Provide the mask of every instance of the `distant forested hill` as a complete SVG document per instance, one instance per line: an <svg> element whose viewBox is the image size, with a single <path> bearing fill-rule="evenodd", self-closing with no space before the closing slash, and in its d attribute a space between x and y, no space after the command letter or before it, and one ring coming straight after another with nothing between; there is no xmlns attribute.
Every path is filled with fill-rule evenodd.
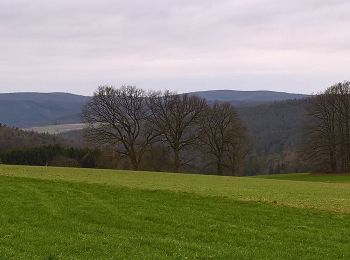
<svg viewBox="0 0 350 260"><path fill-rule="evenodd" d="M254 106L246 107L237 107L236 110L248 129L249 134L253 137L257 148L256 152L260 154L279 153L294 147L299 144L300 137L302 129L305 107L308 101L307 99L302 99L300 100L291 100L276 102Z"/></svg>
<svg viewBox="0 0 350 260"><path fill-rule="evenodd" d="M76 123L80 122L80 115L81 107L88 101L89 97L85 96L77 95L66 93L40 93L25 92L21 93L12 93L0 94L0 123L20 127L29 127L55 124L72 123ZM209 101L224 101L233 103L236 106L249 106L277 101L293 99L300 99L308 97L304 95L270 91L245 91L223 90L215 90L211 91L194 92L190 94L201 96L205 98Z"/></svg>
<svg viewBox="0 0 350 260"><path fill-rule="evenodd" d="M267 91L248 91L226 90L212 90L208 91L202 91L190 93L191 94L202 97L210 101L230 102L236 106L247 106L263 104L279 101L299 99L304 99L310 96L307 95L288 93L283 92Z"/></svg>
<svg viewBox="0 0 350 260"><path fill-rule="evenodd" d="M248 164L251 168L249 174L253 174L257 172L262 173L275 173L303 171L307 169L299 159L297 152L302 139L303 124L305 116L305 109L309 99L297 99L270 103L255 106L241 107L236 108L240 117L246 126L253 145L252 149L251 159Z"/></svg>
<svg viewBox="0 0 350 260"><path fill-rule="evenodd" d="M14 149L30 148L38 146L49 145L59 144L64 145L68 145L66 144L72 145L72 142L69 142L60 137L47 134L41 134L30 131L24 131L20 129L12 127L8 127L0 124L0 154Z"/></svg>
<svg viewBox="0 0 350 260"><path fill-rule="evenodd" d="M18 127L27 127L59 123L71 123L80 121L80 112L81 108L90 97L75 95L67 93L29 93L12 93L0 94L0 123Z"/></svg>

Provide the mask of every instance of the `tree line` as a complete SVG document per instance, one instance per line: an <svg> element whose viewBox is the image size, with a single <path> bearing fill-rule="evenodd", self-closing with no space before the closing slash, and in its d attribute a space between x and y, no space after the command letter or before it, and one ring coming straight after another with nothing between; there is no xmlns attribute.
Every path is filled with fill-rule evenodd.
<svg viewBox="0 0 350 260"><path fill-rule="evenodd" d="M176 172L192 169L223 175L236 175L241 173L246 149L247 139L246 130L232 105L228 103L217 103L209 105L206 100L189 94L178 94L168 91L148 91L131 86L124 86L117 88L110 86L100 86L83 109L82 114L83 121L88 125L83 136L91 143L96 144L103 149L109 149L127 159L132 169L137 170L144 169L145 161L163 160L159 163L167 164L168 170Z"/></svg>
<svg viewBox="0 0 350 260"><path fill-rule="evenodd" d="M97 166L97 162L100 152L96 149L83 148L73 147L67 147L57 144L52 145L48 145L26 148L19 148L4 152L0 154L1 162L7 164L23 165L52 166L72 167L76 167L93 168Z"/></svg>
<svg viewBox="0 0 350 260"><path fill-rule="evenodd" d="M25 131L19 128L15 127L11 127L0 123L0 154L6 152L16 149L29 148L40 146L59 144L66 145L73 143L57 136L41 133L37 133L33 131Z"/></svg>
<svg viewBox="0 0 350 260"><path fill-rule="evenodd" d="M189 94L178 94L168 91L145 91L132 86L125 86L118 88L110 86L101 86L82 110L82 117L87 126L83 136L88 143L69 141L61 137L35 133L0 125L1 146L0 157L2 163L13 164L43 165L127 169L157 171L190 172L208 174L231 175L294 172L299 171L350 173L350 82L344 82L333 85L324 91L304 100L281 102L245 108L237 108L238 114L233 106L228 103L212 103L208 104L206 100ZM241 117L250 131L242 124ZM80 139L74 136L73 140Z"/></svg>

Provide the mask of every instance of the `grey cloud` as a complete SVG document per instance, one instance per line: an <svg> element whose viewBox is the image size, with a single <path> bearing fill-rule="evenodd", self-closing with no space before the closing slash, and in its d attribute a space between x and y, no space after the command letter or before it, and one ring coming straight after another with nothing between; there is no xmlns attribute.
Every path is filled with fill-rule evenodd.
<svg viewBox="0 0 350 260"><path fill-rule="evenodd" d="M302 1L254 0L245 1L229 0L186 0L121 1L103 0L97 1L77 0L73 1L63 0L40 1L36 0L0 0L0 85L3 91L22 91L27 90L54 91L69 90L73 92L90 94L98 84L111 83L134 83L147 88L154 86L175 88L179 91L186 91L190 88L202 88L263 89L276 88L280 90L309 93L324 88L335 81L345 81L350 60L350 33L348 29L350 25L350 2L342 0L306 0Z"/></svg>

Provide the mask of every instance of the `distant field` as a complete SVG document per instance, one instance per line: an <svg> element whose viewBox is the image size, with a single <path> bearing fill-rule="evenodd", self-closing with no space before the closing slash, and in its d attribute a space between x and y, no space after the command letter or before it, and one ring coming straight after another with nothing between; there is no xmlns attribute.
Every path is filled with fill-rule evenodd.
<svg viewBox="0 0 350 260"><path fill-rule="evenodd" d="M304 173L302 174L278 174L272 175L256 176L253 178L260 178L271 179L284 180L303 181L314 182L318 182L339 183L350 183L350 174L316 174Z"/></svg>
<svg viewBox="0 0 350 260"><path fill-rule="evenodd" d="M93 170L62 168L11 166L1 165L0 170L0 259L113 259L117 258L146 259L190 259L199 258L232 259L272 258L285 259L350 259L350 236L348 232L350 225L350 184L281 180L258 178L246 178L103 170Z"/></svg>
<svg viewBox="0 0 350 260"><path fill-rule="evenodd" d="M58 134L77 130L81 130L84 129L85 125L84 123L77 123L73 124L68 124L50 125L37 127L25 128L24 130L37 132L39 133Z"/></svg>

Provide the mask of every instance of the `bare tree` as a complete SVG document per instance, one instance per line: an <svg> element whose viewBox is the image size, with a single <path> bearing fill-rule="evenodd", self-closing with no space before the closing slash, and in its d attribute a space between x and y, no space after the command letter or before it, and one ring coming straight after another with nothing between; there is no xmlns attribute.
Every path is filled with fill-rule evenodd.
<svg viewBox="0 0 350 260"><path fill-rule="evenodd" d="M337 144L336 135L336 127L335 123L336 115L336 107L333 99L326 95L321 94L315 96L310 100L310 104L307 110L307 125L305 131L306 138L305 141L304 154L308 162L311 163L313 168L321 170L335 172L337 167L336 158L336 148Z"/></svg>
<svg viewBox="0 0 350 260"><path fill-rule="evenodd" d="M144 91L133 86L123 86L117 89L111 86L100 86L92 98L83 109L82 116L84 122L88 124L85 135L87 139L100 145L111 145L115 147L118 152L128 158L134 170L138 169L143 156L155 137L154 131L149 127L148 120L150 115L146 104L146 95Z"/></svg>
<svg viewBox="0 0 350 260"><path fill-rule="evenodd" d="M151 117L151 121L157 133L162 137L162 141L170 147L173 153L174 172L178 172L180 168L185 163L181 153L185 149L194 145L198 139L199 120L206 106L206 101L198 97L185 94L179 95L167 91L164 93L153 93L149 99L149 107L152 115Z"/></svg>
<svg viewBox="0 0 350 260"><path fill-rule="evenodd" d="M332 86L323 93L317 95L311 98L307 113L308 119L306 125L303 153L306 160L310 163L314 170L330 172L350 172L350 82L344 82Z"/></svg>
<svg viewBox="0 0 350 260"><path fill-rule="evenodd" d="M326 90L326 95L333 99L336 107L336 112L335 127L337 135L337 156L342 172L350 172L350 82L346 82L342 83L339 83L333 86Z"/></svg>
<svg viewBox="0 0 350 260"><path fill-rule="evenodd" d="M229 170L229 174L233 175L238 173L241 167L240 166L242 162L243 151L245 136L245 130L232 105L228 103L216 103L212 106L207 107L204 115L201 120L201 129L200 134L202 146L205 152L211 155L214 159L214 163L216 167L217 174L221 175L224 174L225 169Z"/></svg>

